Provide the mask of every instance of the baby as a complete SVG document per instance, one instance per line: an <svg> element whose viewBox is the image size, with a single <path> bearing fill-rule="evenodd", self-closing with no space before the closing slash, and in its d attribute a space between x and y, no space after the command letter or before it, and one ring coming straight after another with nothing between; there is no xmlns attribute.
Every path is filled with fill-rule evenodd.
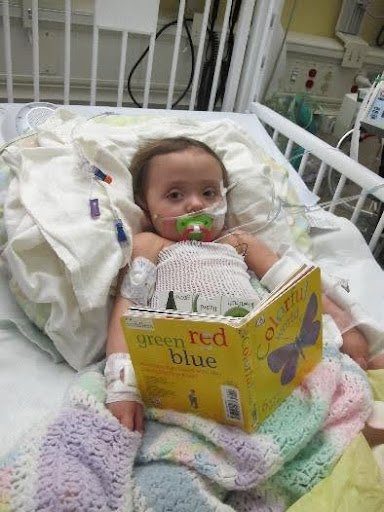
<svg viewBox="0 0 384 512"><path fill-rule="evenodd" d="M132 264L121 271L118 284L120 291L116 298L110 321L107 345L107 361L105 370L108 409L130 430L143 430L143 408L137 388L134 373L120 324L120 319L131 304L147 305L158 308L160 293L170 291L200 293L205 297L228 296L254 299L258 297L251 284L248 270L252 270L266 288L273 277L274 269L283 261L255 236L240 230L225 236L226 191L228 180L226 168L217 155L205 144L192 139L180 137L151 142L136 153L131 165L135 200L146 214L152 230L134 236L133 245ZM343 334L343 349L365 369L368 364L368 344L361 332L353 327ZM342 310L325 295L323 301L323 312L331 315L336 319L343 316Z"/></svg>

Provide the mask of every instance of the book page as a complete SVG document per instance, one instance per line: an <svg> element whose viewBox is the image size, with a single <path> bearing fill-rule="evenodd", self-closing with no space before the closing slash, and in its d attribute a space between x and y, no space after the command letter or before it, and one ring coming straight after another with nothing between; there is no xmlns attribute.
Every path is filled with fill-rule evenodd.
<svg viewBox="0 0 384 512"><path fill-rule="evenodd" d="M195 317L200 320L215 321L219 320L235 327L239 327L258 314L288 289L294 285L316 267L303 265L286 280L269 293L259 302L255 299L236 298L219 296L208 298L201 297L201 294L169 291L161 294L160 303L162 307L158 309L153 309L148 307L130 306L129 312L137 312L137 316L144 316L161 317L193 319Z"/></svg>
<svg viewBox="0 0 384 512"><path fill-rule="evenodd" d="M256 308L245 317L240 319L235 319L231 322L232 324L240 327L246 323L252 318L257 315L267 307L273 302L279 298L284 292L293 286L311 272L316 267L305 264L292 274L287 280L276 287Z"/></svg>

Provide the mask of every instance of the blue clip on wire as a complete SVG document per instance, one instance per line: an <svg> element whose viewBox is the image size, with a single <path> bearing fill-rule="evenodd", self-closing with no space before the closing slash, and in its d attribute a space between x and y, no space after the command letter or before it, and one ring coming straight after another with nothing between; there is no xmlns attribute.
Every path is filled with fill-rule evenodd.
<svg viewBox="0 0 384 512"><path fill-rule="evenodd" d="M123 226L121 219L116 219L115 223L115 227L116 227L118 241L122 243L127 241L127 237L125 232Z"/></svg>

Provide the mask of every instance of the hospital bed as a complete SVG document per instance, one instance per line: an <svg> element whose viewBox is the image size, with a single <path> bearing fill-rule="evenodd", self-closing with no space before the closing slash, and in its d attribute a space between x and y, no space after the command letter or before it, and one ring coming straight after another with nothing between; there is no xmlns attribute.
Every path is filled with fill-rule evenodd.
<svg viewBox="0 0 384 512"><path fill-rule="evenodd" d="M310 235L315 262L344 282L356 295L383 331L382 306L384 302L384 275L371 253L380 239L384 223L382 216L368 246L354 225L369 193L384 203L384 180L348 157L258 102L262 84L253 77L261 70L262 52L256 50L260 43L267 44L271 36L266 28L269 24L260 22L262 16L269 18L273 15L276 2L244 2L239 21L246 30L240 31L234 51L237 61L231 68L222 111L213 111L212 100L208 112L195 111L192 97L189 112L171 110L168 98L172 98L181 34L176 30L175 45L167 105L163 111L148 108L150 93L150 71L147 71L143 100L145 109L126 108L122 105L124 66L121 58L117 106L96 105L97 27L106 29L106 12L101 2L96 2L91 90L91 106L77 105L71 100L69 82L70 2L65 2L67 27L65 43L66 70L64 78L64 94L62 102L70 112L92 120L105 113L137 119L144 117L186 118L203 122L220 122L223 118L239 125L264 152L287 170L291 187L295 189L301 211L307 213L312 223ZM24 434L26 430L48 413L53 413L59 409L68 387L76 377L76 372L66 362L55 362L54 357L39 347L41 333L20 308L8 286L9 275L3 265L1 274L0 299L1 306L0 331L0 390L2 411L0 425L0 453L5 454ZM352 216L352 222L327 214L316 205L322 182L329 168L335 169L343 176L356 183L362 191ZM23 104L14 102L13 96L8 2L3 2L3 13L7 70L8 102L0 105L0 120L4 143L9 144L10 126L23 108ZM38 1L32 1L31 17L34 46L34 94L30 101L39 102L38 38ZM310 153L319 160L319 168L313 191L309 190L302 180ZM296 144L305 150L298 172L290 164L291 153ZM341 187L329 204L331 213L340 200ZM231 4L228 0L224 16L223 33L226 29ZM249 100L241 113L234 111L237 97L237 105L244 103L245 96ZM284 155L279 149L276 143L282 135L285 139ZM186 3L180 1L179 28ZM130 2L116 2L116 8L126 9ZM146 29L154 45L154 26ZM211 98L214 98L218 77L213 80ZM123 31L123 42L125 32L131 28L119 26ZM197 78L193 86L197 87L199 68L197 64ZM205 43L201 37L199 49ZM246 81L245 85L240 82L240 76ZM112 2L108 2L111 11Z"/></svg>

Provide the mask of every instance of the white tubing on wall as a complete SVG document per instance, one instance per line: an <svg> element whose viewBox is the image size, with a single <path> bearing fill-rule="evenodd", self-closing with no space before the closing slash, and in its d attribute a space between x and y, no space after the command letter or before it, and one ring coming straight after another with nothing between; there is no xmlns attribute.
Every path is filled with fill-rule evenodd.
<svg viewBox="0 0 384 512"><path fill-rule="evenodd" d="M70 46L71 38L71 0L65 0L65 42L64 65L64 105L69 105L70 89L70 73L71 51L71 44Z"/></svg>
<svg viewBox="0 0 384 512"><path fill-rule="evenodd" d="M202 25L199 42L197 58L196 59L195 67L192 85L189 107L189 110L194 110L194 109L199 81L202 59L205 45L205 41L207 29L209 13L210 12L211 0L206 0L205 5L203 16Z"/></svg>
<svg viewBox="0 0 384 512"><path fill-rule="evenodd" d="M96 90L97 78L98 56L99 34L99 29L94 22L93 31L92 56L91 71L91 81L90 102L90 106L94 106L96 102Z"/></svg>
<svg viewBox="0 0 384 512"><path fill-rule="evenodd" d="M268 53L268 49L271 41L273 31L272 27L275 5L275 0L270 0L266 17L265 17L262 37L260 47L258 50L255 68L251 82L251 88L247 100L247 106L249 106L251 102L259 100L261 93L261 88L266 68L266 61Z"/></svg>
<svg viewBox="0 0 384 512"><path fill-rule="evenodd" d="M173 54L171 67L170 80L168 91L167 101L166 108L171 110L172 105L174 89L177 67L178 60L180 47L181 36L182 32L184 15L185 7L185 0L181 0L179 6L176 33Z"/></svg>
<svg viewBox="0 0 384 512"><path fill-rule="evenodd" d="M118 88L117 107L121 107L122 105L124 88L125 76L126 58L127 54L127 50L128 32L126 31L122 31L121 45L120 60L119 75Z"/></svg>
<svg viewBox="0 0 384 512"><path fill-rule="evenodd" d="M39 82L39 39L38 16L38 0L32 0L32 33L33 55L33 81L34 101L39 101L40 97Z"/></svg>
<svg viewBox="0 0 384 512"><path fill-rule="evenodd" d="M228 26L232 3L232 0L227 0L225 13L224 16L222 30L220 39L218 52L213 79L210 95L208 107L208 111L212 111L214 107L215 99L218 85L218 81L220 73L224 48Z"/></svg>
<svg viewBox="0 0 384 512"><path fill-rule="evenodd" d="M267 29L266 25L268 22L268 15L270 18L272 11L272 1L268 0L258 0L254 11L246 53L237 96L235 104L235 111L242 112L248 111L250 104L250 99L253 93L251 85L258 65L258 55L261 58L263 52L259 51L262 47L262 40Z"/></svg>
<svg viewBox="0 0 384 512"><path fill-rule="evenodd" d="M253 12L255 4L255 0L246 0L242 4L237 25L236 35L226 85L222 108L222 111L233 111L235 103L237 91L239 87L240 79L249 35Z"/></svg>
<svg viewBox="0 0 384 512"><path fill-rule="evenodd" d="M7 97L7 101L11 103L14 99L13 92L13 76L12 63L11 48L10 27L9 4L8 0L4 0L3 5L3 12L2 10L3 18L4 42L5 63L6 67L6 77Z"/></svg>
<svg viewBox="0 0 384 512"><path fill-rule="evenodd" d="M147 68L146 70L145 85L143 104L143 108L147 108L148 106L149 100L149 96L151 77L153 62L154 51L155 45L156 34L152 33L150 37L150 41L149 48Z"/></svg>

